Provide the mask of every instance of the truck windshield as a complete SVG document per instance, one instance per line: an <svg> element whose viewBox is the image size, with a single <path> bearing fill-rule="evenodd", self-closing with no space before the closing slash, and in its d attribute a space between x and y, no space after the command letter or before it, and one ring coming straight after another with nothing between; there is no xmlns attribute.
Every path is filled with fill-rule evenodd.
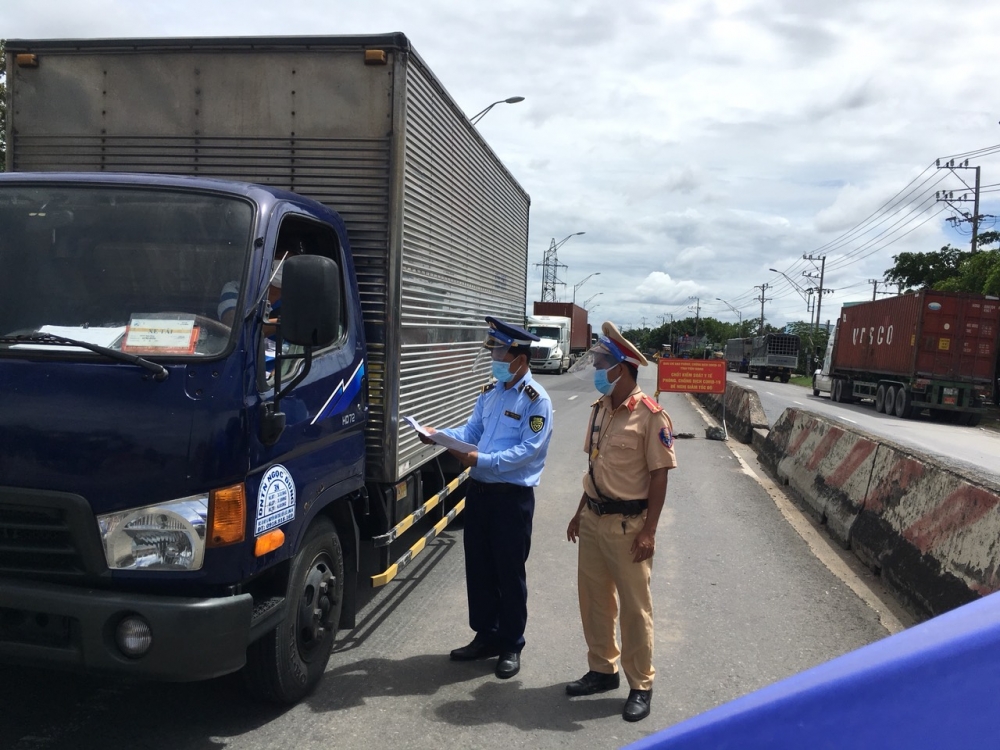
<svg viewBox="0 0 1000 750"><path fill-rule="evenodd" d="M52 337L74 340L147 357L201 357L219 354L227 348L249 248L254 211L251 204L238 198L213 194L126 186L0 185L0 311L0 351L34 350L86 353L81 347L52 345Z"/></svg>
<svg viewBox="0 0 1000 750"><path fill-rule="evenodd" d="M556 327L530 326L528 331L542 339L551 339L558 340L560 337L560 329Z"/></svg>

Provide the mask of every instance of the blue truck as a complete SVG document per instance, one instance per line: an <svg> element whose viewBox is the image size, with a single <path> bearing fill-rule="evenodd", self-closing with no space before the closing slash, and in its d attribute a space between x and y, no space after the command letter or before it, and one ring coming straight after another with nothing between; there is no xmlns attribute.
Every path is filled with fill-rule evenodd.
<svg viewBox="0 0 1000 750"><path fill-rule="evenodd" d="M242 670L252 692L268 700L292 704L313 689L325 670L338 630L354 626L361 587L386 583L462 509L462 470L400 423L404 414L438 426L463 422L489 375L473 367L488 316L524 317L529 198L401 34L353 37L8 41L5 52L9 102L7 173L0 177L0 470L0 662L187 682ZM376 576L364 576L365 556L379 561Z"/></svg>

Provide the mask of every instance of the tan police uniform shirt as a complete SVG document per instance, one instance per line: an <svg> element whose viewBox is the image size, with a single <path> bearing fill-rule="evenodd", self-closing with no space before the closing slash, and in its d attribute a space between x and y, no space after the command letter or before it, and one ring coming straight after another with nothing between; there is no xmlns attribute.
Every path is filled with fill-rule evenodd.
<svg viewBox="0 0 1000 750"><path fill-rule="evenodd" d="M583 450L591 456L593 475L604 498L614 500L638 500L647 498L651 471L663 468L671 469L677 466L673 445L674 435L670 418L657 402L643 394L638 384L616 411L612 406L611 395L604 396L597 401L596 418L592 407ZM584 490L591 499L599 500L588 470L583 479Z"/></svg>

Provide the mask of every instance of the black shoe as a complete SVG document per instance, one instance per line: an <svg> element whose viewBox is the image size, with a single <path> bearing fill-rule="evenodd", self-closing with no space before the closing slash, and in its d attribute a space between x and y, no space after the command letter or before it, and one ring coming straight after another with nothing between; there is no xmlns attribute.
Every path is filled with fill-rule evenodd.
<svg viewBox="0 0 1000 750"><path fill-rule="evenodd" d="M509 679L518 673L520 668L520 654L516 652L501 652L495 670L496 677L500 679Z"/></svg>
<svg viewBox="0 0 1000 750"><path fill-rule="evenodd" d="M650 713L650 709L652 690L640 690L632 689L624 706L622 716L624 720L631 722L637 722L647 717Z"/></svg>
<svg viewBox="0 0 1000 750"><path fill-rule="evenodd" d="M571 696L583 696L618 689L620 685L620 676L618 672L608 674L589 670L581 679L566 685L566 693Z"/></svg>
<svg viewBox="0 0 1000 750"><path fill-rule="evenodd" d="M500 653L498 648L481 639L476 638L466 646L452 650L450 653L451 660L458 661L470 661L490 658L496 656Z"/></svg>

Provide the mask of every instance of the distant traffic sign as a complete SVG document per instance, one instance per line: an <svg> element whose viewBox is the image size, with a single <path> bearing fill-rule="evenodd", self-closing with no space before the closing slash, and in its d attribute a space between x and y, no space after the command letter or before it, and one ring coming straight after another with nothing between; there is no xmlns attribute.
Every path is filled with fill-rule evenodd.
<svg viewBox="0 0 1000 750"><path fill-rule="evenodd" d="M667 358L658 361L658 392L721 393L726 393L726 362L722 360L702 360Z"/></svg>

